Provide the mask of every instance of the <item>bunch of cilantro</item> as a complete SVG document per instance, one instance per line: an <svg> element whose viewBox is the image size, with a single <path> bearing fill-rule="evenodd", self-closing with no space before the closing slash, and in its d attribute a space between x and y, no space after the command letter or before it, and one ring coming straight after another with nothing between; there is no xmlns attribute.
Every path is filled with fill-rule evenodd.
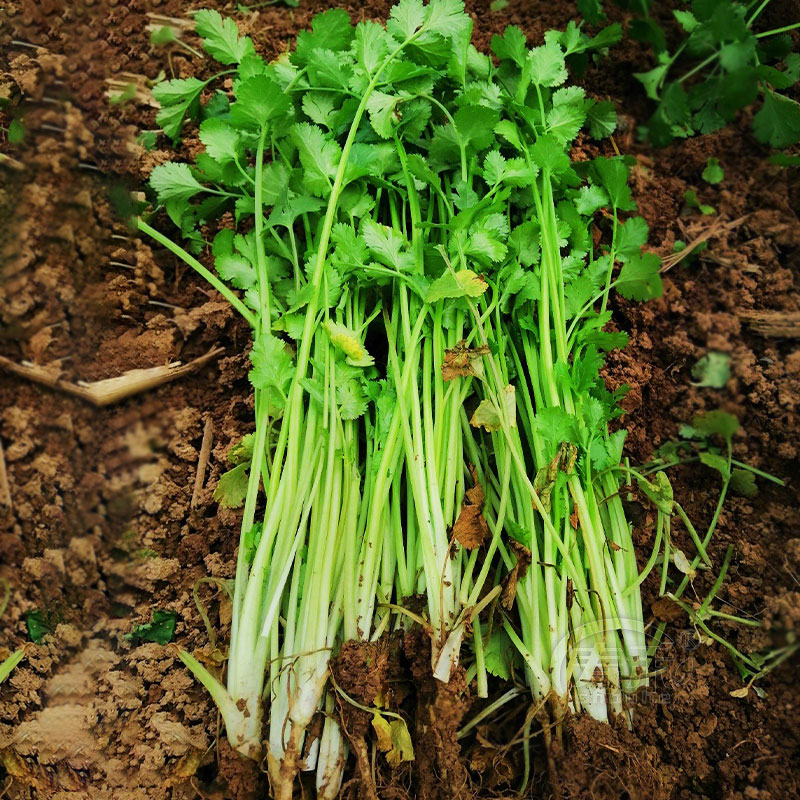
<svg viewBox="0 0 800 800"><path fill-rule="evenodd" d="M758 140L774 148L784 148L800 142L800 103L781 93L800 81L800 54L795 52L790 32L800 28L800 21L795 20L784 26L762 30L761 19L771 0L694 0L672 11L684 37L672 46L665 30L651 14L652 0L617 1L633 13L628 29L632 37L650 44L656 57L656 66L646 72L636 74L648 96L659 104L644 128L648 138L655 146L662 146L677 138L715 132L734 119L737 112L761 99L761 106L753 118L753 133ZM588 22L599 25L605 17L600 0L579 0L578 8Z"/></svg>
<svg viewBox="0 0 800 800"><path fill-rule="evenodd" d="M251 381L255 397L255 431L230 453L235 467L220 480L219 501L243 508L225 685L189 652L180 655L219 705L231 744L245 756L261 757L265 717L269 726L266 755L274 793L288 800L298 769L316 769L319 797L336 796L347 750L328 681L329 660L344 640L373 641L389 630L422 624L431 637L431 672L444 683L462 660L485 697L488 673L506 678L519 660L541 712L560 719L568 707L602 718L625 712L624 695L646 682L646 651L636 558L619 494L624 433L607 430L621 410L600 375L605 353L626 343L626 334L606 331L612 289L630 299L647 300L660 294L659 260L642 251L648 232L627 187L628 163L620 156L573 163L569 151L576 137L606 138L616 127L615 109L568 84L568 62L578 66L618 38L613 28L591 39L572 23L532 49L514 26L492 41L493 58L471 46L472 23L459 0L400 0L385 25L365 20L353 26L346 12L334 9L318 15L291 52L269 64L256 54L252 42L215 11L198 11L194 20L204 48L223 68L211 80L175 79L155 86L162 131L174 140L196 126L204 148L191 163L168 162L155 168L150 179L157 212L163 209L179 232L175 242L141 217L138 228L194 268L226 297L252 328ZM307 742L308 725L317 712L325 712L322 734ZM423 615L405 607L413 595L425 595ZM403 747L392 758L414 757Z"/></svg>

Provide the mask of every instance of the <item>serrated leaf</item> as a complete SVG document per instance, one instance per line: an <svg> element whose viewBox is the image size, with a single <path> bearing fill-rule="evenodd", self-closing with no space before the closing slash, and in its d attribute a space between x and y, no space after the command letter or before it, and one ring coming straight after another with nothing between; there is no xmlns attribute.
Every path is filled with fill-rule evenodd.
<svg viewBox="0 0 800 800"><path fill-rule="evenodd" d="M156 84L152 91L154 99L161 104L161 108L157 114L156 121L161 127L166 135L173 139L178 139L184 118L191 109L196 109L199 105L199 96L204 87L205 83L193 78L187 79L177 79Z"/></svg>
<svg viewBox="0 0 800 800"><path fill-rule="evenodd" d="M373 21L365 20L356 25L354 49L357 65L361 67L369 78L373 77L378 68L389 53L390 43L390 38L383 26Z"/></svg>
<svg viewBox="0 0 800 800"><path fill-rule="evenodd" d="M339 8L332 8L313 17L311 31L303 31L298 35L295 50L291 57L293 63L301 67L308 63L312 52L320 50L327 50L333 53L346 50L350 47L354 35L354 31L349 15L346 10Z"/></svg>
<svg viewBox="0 0 800 800"><path fill-rule="evenodd" d="M613 104L609 101L600 101L591 107L588 112L587 117L590 135L596 139L604 138L613 134L617 126L617 114Z"/></svg>
<svg viewBox="0 0 800 800"><path fill-rule="evenodd" d="M340 415L343 420L355 420L364 414L367 409L367 397L360 383L352 379L337 385L336 390L336 397L339 407Z"/></svg>
<svg viewBox="0 0 800 800"><path fill-rule="evenodd" d="M392 7L387 25L388 32L400 43L411 37L423 25L425 18L425 11L422 0L400 0Z"/></svg>
<svg viewBox="0 0 800 800"><path fill-rule="evenodd" d="M152 622L136 625L128 635L129 639L151 642L163 645L171 642L174 635L177 619L177 611L159 609L152 612Z"/></svg>
<svg viewBox="0 0 800 800"><path fill-rule="evenodd" d="M630 188L627 183L628 177L628 170L622 157L607 158L598 156L592 163L592 170L599 182L606 190L613 205L619 210L635 210L636 206L632 199Z"/></svg>
<svg viewBox="0 0 800 800"><path fill-rule="evenodd" d="M377 134L385 139L393 138L395 127L399 124L400 118L394 113L398 97L375 90L370 96L367 102L367 110L370 123Z"/></svg>
<svg viewBox="0 0 800 800"><path fill-rule="evenodd" d="M691 33L698 27L699 23L695 16L689 11L678 9L674 9L673 13L676 19L686 32Z"/></svg>
<svg viewBox="0 0 800 800"><path fill-rule="evenodd" d="M274 80L265 75L255 75L240 83L236 93L236 101L230 107L231 120L234 124L259 129L271 121L279 119L283 122L289 115L291 110L291 103L288 97Z"/></svg>
<svg viewBox="0 0 800 800"><path fill-rule="evenodd" d="M575 203L577 209L580 214L587 216L593 216L597 210L608 204L609 200L608 196L603 188L593 184L581 187L579 191Z"/></svg>
<svg viewBox="0 0 800 800"><path fill-rule="evenodd" d="M522 30L518 27L514 25L508 25L502 36L498 35L493 36L491 42L491 48L498 59L511 61L521 68L522 68L527 57L526 37Z"/></svg>
<svg viewBox="0 0 800 800"><path fill-rule="evenodd" d="M646 221L641 217L633 217L618 226L616 241L616 256L619 260L624 261L639 255L642 247L646 244L649 231Z"/></svg>
<svg viewBox="0 0 800 800"><path fill-rule="evenodd" d="M222 474L214 491L213 498L222 506L228 508L237 508L241 507L246 496L249 479L248 472L249 462L238 464L232 469Z"/></svg>
<svg viewBox="0 0 800 800"><path fill-rule="evenodd" d="M564 145L549 134L538 137L536 141L529 149L531 158L536 166L543 170L546 169L556 175L565 172L570 166L570 158L564 151Z"/></svg>
<svg viewBox="0 0 800 800"><path fill-rule="evenodd" d="M292 359L283 342L272 334L262 333L255 341L250 357L253 366L249 373L250 383L258 390L273 390L270 395L270 401L276 404L279 399L286 396L290 384L294 375L294 367Z"/></svg>
<svg viewBox="0 0 800 800"><path fill-rule="evenodd" d="M203 48L213 57L222 64L233 64L241 62L246 55L255 54L252 42L248 37L240 37L238 29L234 21L228 17L223 19L218 11L211 9L204 9L197 12L194 17L196 33L202 38Z"/></svg>
<svg viewBox="0 0 800 800"><path fill-rule="evenodd" d="M705 465L719 472L722 476L724 480L728 480L731 475L726 459L719 455L711 452L704 451L699 454L700 461Z"/></svg>
<svg viewBox="0 0 800 800"><path fill-rule="evenodd" d="M564 143L571 142L577 135L586 120L586 112L582 100L580 103L555 105L546 115L547 131L559 141Z"/></svg>
<svg viewBox="0 0 800 800"><path fill-rule="evenodd" d="M151 173L149 183L156 192L159 202L163 204L173 200L184 201L188 200L204 189L201 183L194 177L188 164L173 162L169 162L156 166Z"/></svg>
<svg viewBox="0 0 800 800"><path fill-rule="evenodd" d="M361 233L366 244L373 257L382 263L399 271L406 271L413 268L414 260L412 255L408 252L409 244L401 232L391 227L378 224L369 218L365 218L361 227Z"/></svg>
<svg viewBox="0 0 800 800"><path fill-rule="evenodd" d="M559 86L565 82L568 76L564 52L558 43L551 41L542 46L532 48L528 53L526 69L531 81L538 86L547 87Z"/></svg>
<svg viewBox="0 0 800 800"><path fill-rule="evenodd" d="M484 293L488 287L486 281L471 270L461 270L454 273L449 270L432 283L425 297L425 302L430 304L446 298L458 298L466 296L477 297Z"/></svg>
<svg viewBox="0 0 800 800"><path fill-rule="evenodd" d="M341 157L341 149L337 143L327 138L320 128L308 123L298 123L292 129L292 137L298 148L299 156L304 169L303 180L306 187L312 194L323 197L331 190Z"/></svg>
<svg viewBox="0 0 800 800"><path fill-rule="evenodd" d="M236 157L239 144L239 134L229 123L217 118L206 119L200 126L199 138L206 147L206 152L219 163L227 163Z"/></svg>
<svg viewBox="0 0 800 800"><path fill-rule="evenodd" d="M772 147L780 149L790 146L800 141L800 104L789 98L779 95L769 90L764 96L764 102L762 108L753 118L753 128L756 138L763 143L767 143Z"/></svg>
<svg viewBox="0 0 800 800"><path fill-rule="evenodd" d="M758 487L757 487L754 474L750 470L736 468L732 470L730 485L731 490L740 495L750 498L755 497L758 493Z"/></svg>
<svg viewBox="0 0 800 800"><path fill-rule="evenodd" d="M494 630L484 646L484 659L486 670L491 674L505 681L509 680L511 676L511 664L515 651L514 647L504 628L500 627Z"/></svg>
<svg viewBox="0 0 800 800"><path fill-rule="evenodd" d="M522 151L523 150L519 133L514 123L509 120L501 120L495 127L495 133L504 139L518 151Z"/></svg>
<svg viewBox="0 0 800 800"><path fill-rule="evenodd" d="M219 275L225 280L237 288L247 290L256 284L256 276L255 271L251 263L245 258L236 254L225 254L218 256L215 260L215 267Z"/></svg>
<svg viewBox="0 0 800 800"><path fill-rule="evenodd" d="M730 378L730 356L720 352L712 351L698 360L692 369L692 375L695 379L693 385L701 387L723 388Z"/></svg>
<svg viewBox="0 0 800 800"><path fill-rule="evenodd" d="M661 263L660 258L652 253L643 253L631 256L623 265L616 282L616 290L627 299L645 301L661 296L663 289L663 284L659 271Z"/></svg>
<svg viewBox="0 0 800 800"><path fill-rule="evenodd" d="M328 92L316 92L310 91L303 94L302 105L303 112L315 123L324 126L330 130L333 126L333 120L337 111L335 94Z"/></svg>
<svg viewBox="0 0 800 800"><path fill-rule="evenodd" d="M488 433L502 429L502 418L500 409L492 400L484 399L477 407L470 420L470 425L474 427L483 427ZM500 399L505 408L505 413L509 421L510 427L516 427L516 412L515 389L512 385L506 385Z"/></svg>

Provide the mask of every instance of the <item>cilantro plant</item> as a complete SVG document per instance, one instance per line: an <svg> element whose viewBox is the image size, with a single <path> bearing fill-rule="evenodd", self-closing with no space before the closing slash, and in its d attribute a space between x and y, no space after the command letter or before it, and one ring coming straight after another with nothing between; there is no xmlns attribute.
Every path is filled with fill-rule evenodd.
<svg viewBox="0 0 800 800"><path fill-rule="evenodd" d="M725 126L742 109L760 100L762 105L753 118L753 131L758 140L774 148L785 148L800 141L800 104L782 93L800 81L800 54L794 51L790 32L800 27L799 21L762 31L759 19L772 0L693 0L674 10L673 14L685 36L671 45L668 34L651 14L652 0L618 0L618 4L631 10L634 16L629 27L631 36L652 45L657 64L650 71L636 74L650 98L658 103L656 110L645 126L646 135L655 146L663 146L674 139L713 132ZM605 18L600 0L579 0L578 8L588 21L597 25Z"/></svg>
<svg viewBox="0 0 800 800"><path fill-rule="evenodd" d="M625 712L623 694L646 682L647 658L635 555L619 494L624 431L608 432L621 396L608 391L600 375L605 351L625 345L626 334L606 331L612 289L635 301L660 294L659 259L643 251L648 226L635 215L623 157L572 163L568 151L581 130L599 140L615 130L615 109L568 84L568 63L578 64L616 40L615 29L590 39L573 23L532 49L514 26L491 43L497 62L470 45L472 23L459 0L401 0L385 25L366 20L353 26L346 12L334 9L317 16L290 53L267 65L230 21L209 10L194 17L205 50L225 67L207 82L179 78L156 85L161 128L173 140L194 123L204 148L190 163L167 162L154 169L149 182L156 202L179 230L180 245L140 218L139 228L198 272L231 303L253 331L250 378L255 397L255 431L228 453L232 468L218 483L217 500L243 509L225 685L190 653L180 655L219 705L231 744L245 756L261 757L265 699L268 706L267 764L276 798L289 800L297 770L316 768L318 795L333 798L339 790L345 751L327 675L330 658L343 640L373 641L390 628L422 623L431 638L431 674L444 683L462 660L485 697L489 670L501 674L508 649L517 649L536 703L559 721L568 707L602 718ZM326 711L322 736L306 743L307 726L316 712ZM405 608L408 597L423 594L427 606L422 616ZM392 760L409 757L408 748L382 748ZM498 600L502 617L476 618ZM230 93L214 89L229 79Z"/></svg>

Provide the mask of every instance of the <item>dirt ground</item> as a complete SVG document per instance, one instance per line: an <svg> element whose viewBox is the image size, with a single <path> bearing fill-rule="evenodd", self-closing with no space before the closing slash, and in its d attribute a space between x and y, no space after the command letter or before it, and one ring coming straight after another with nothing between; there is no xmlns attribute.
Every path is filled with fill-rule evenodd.
<svg viewBox="0 0 800 800"><path fill-rule="evenodd" d="M156 127L145 90L126 103L108 102L123 86L166 74L203 75L203 63L177 49L152 48L147 27L156 14L180 18L191 5L182 0L10 0L0 12L0 95L10 98L0 124L23 111L28 134L21 145L0 144L13 161L0 167L0 357L54 367L65 379L90 381L197 357L218 346L224 351L201 370L152 391L100 410L0 369L0 433L11 505L0 495L0 575L9 581L13 595L0 625L0 648L13 649L27 640L25 613L44 608L52 631L0 688L0 798L241 798L266 796L265 778L230 755L212 702L167 646L132 644L124 635L159 607L177 611L176 643L190 650L211 647L191 592L200 577L232 578L239 517L211 499L229 446L247 432L253 413L246 375L247 330L222 300L168 254L131 237L118 211L155 164L172 157L166 149L146 152L134 142L137 130ZM627 455L635 462L646 459L698 411L721 407L741 419L734 456L785 479L785 489L761 481L756 498L729 497L709 551L716 564L733 544L733 563L719 596L722 608L765 622L763 630L719 622L716 629L740 650L754 653L800 632L800 326L788 315L800 313L800 181L797 173L771 165L751 135L748 114L720 133L652 151L634 135L648 109L633 72L649 67L647 51L627 40L580 81L592 95L613 100L620 114L619 148L638 157L633 189L657 252L669 255L676 239L690 241L717 224L706 249L666 272L664 297L645 306L616 301L615 324L631 333L631 346L609 359L608 382L632 386L626 400ZM800 700L795 663L785 663L760 682L766 696L731 697L743 685L724 648L697 643L686 617L659 603L653 576L644 585L646 615L668 622L659 678L635 708L633 731L572 719L559 765L563 797L786 800L800 796ZM522 747L506 745L525 720L522 704L461 742L464 797L510 797L519 786ZM479 48L509 23L519 24L534 42L575 15L574 2L512 0L506 10L491 14L486 0L468 0ZM266 57L275 57L327 2L306 0L295 10L279 6L238 14L233 3L211 0L204 4L233 15ZM700 529L712 516L720 485L715 473L692 464L674 474L675 494ZM435 797L423 758L393 774L379 767L376 779L381 798ZM390 643L391 656L409 711L431 688L416 667L419 643ZM691 366L710 349L731 354L732 375L723 390L692 386ZM217 635L227 641L229 610L212 583L198 589ZM653 546L654 523L646 512L631 510L642 561ZM532 796L551 797L546 759L537 743ZM385 16L388 2L344 3L355 18ZM684 208L683 193L691 188L719 214L709 218ZM709 155L720 159L726 179L714 187L699 177ZM214 438L204 480L194 486L204 430ZM479 706L465 685L449 700L468 718ZM771 3L763 24L784 24L795 3ZM704 597L710 581L702 572L694 582L695 597ZM675 543L691 551L689 536L676 524ZM351 781L342 795L359 797L358 781Z"/></svg>

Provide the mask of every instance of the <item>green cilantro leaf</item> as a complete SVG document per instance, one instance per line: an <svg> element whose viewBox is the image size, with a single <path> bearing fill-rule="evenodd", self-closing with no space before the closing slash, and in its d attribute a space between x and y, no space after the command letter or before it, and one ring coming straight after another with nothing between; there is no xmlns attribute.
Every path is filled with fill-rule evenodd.
<svg viewBox="0 0 800 800"><path fill-rule="evenodd" d="M545 87L559 86L565 82L568 76L565 60L564 52L559 44L551 41L542 46L533 48L529 51L527 67L530 79L534 84Z"/></svg>
<svg viewBox="0 0 800 800"><path fill-rule="evenodd" d="M494 676L506 681L511 678L511 666L515 658L516 650L504 628L500 627L493 631L484 647L484 659L486 670Z"/></svg>
<svg viewBox="0 0 800 800"><path fill-rule="evenodd" d="M364 414L367 409L367 398L360 383L353 379L336 386L336 396L339 407L340 415L343 420L355 420Z"/></svg>
<svg viewBox="0 0 800 800"><path fill-rule="evenodd" d="M183 120L189 111L199 106L199 96L206 84L195 78L175 79L158 83L153 87L152 92L154 99L162 106L156 117L157 122L169 138L176 139L179 135Z"/></svg>
<svg viewBox="0 0 800 800"><path fill-rule="evenodd" d="M618 292L625 298L642 301L650 300L660 296L663 290L662 280L659 271L661 262L659 257L652 253L644 253L630 256L623 266L615 283Z"/></svg>
<svg viewBox="0 0 800 800"><path fill-rule="evenodd" d="M580 214L587 216L592 216L596 211L609 203L608 196L602 187L592 184L580 188L575 203L577 209Z"/></svg>
<svg viewBox="0 0 800 800"><path fill-rule="evenodd" d="M755 497L758 493L758 489L755 480L754 474L749 470L741 469L737 468L732 470L730 484L731 490L740 495L750 498Z"/></svg>
<svg viewBox="0 0 800 800"><path fill-rule="evenodd" d="M239 134L229 123L217 118L212 118L204 121L201 125L199 131L199 138L206 147L206 152L219 163L225 163L231 161L236 157L239 144Z"/></svg>
<svg viewBox="0 0 800 800"><path fill-rule="evenodd" d="M171 641L174 635L177 618L177 611L157 609L153 611L151 622L134 626L131 632L127 635L127 639L151 642L163 645Z"/></svg>
<svg viewBox="0 0 800 800"><path fill-rule="evenodd" d="M367 102L367 110L370 123L377 134L385 139L393 138L395 127L400 123L400 118L394 110L399 98L376 90L370 96Z"/></svg>
<svg viewBox="0 0 800 800"><path fill-rule="evenodd" d="M712 351L699 360L692 369L692 375L695 379L694 385L700 387L723 388L730 377L730 356L720 352Z"/></svg>
<svg viewBox="0 0 800 800"><path fill-rule="evenodd" d="M186 201L205 189L202 184L194 177L188 164L175 162L168 162L156 166L151 173L149 183L156 192L159 202L163 204L175 200Z"/></svg>
<svg viewBox="0 0 800 800"><path fill-rule="evenodd" d="M197 12L194 18L196 31L203 41L203 48L220 63L228 65L241 62L246 55L254 54L253 42L248 38L239 36L238 28L233 20L229 18L223 19L218 11L214 10L204 9Z"/></svg>
<svg viewBox="0 0 800 800"><path fill-rule="evenodd" d="M213 498L222 506L228 508L237 508L241 507L246 496L249 479L248 473L249 461L239 464L232 469L222 474L214 491Z"/></svg>
<svg viewBox="0 0 800 800"><path fill-rule="evenodd" d="M646 244L649 230L648 225L642 217L633 217L618 226L616 241L616 256L619 260L624 261L632 257L638 256L642 247Z"/></svg>
<svg viewBox="0 0 800 800"><path fill-rule="evenodd" d="M251 263L245 258L236 254L222 254L215 259L215 267L220 276L237 288L246 290L252 287L256 284L256 273Z"/></svg>
<svg viewBox="0 0 800 800"><path fill-rule="evenodd" d="M250 357L253 366L249 373L250 382L256 389L261 390L273 389L280 397L285 397L294 374L293 361L284 344L279 338L267 333L262 333L256 341L251 352ZM273 402L277 399L270 397Z"/></svg>
<svg viewBox="0 0 800 800"><path fill-rule="evenodd" d="M588 111L587 118L589 125L589 131L591 136L596 139L604 138L613 134L617 126L617 115L613 104L609 101L600 101L592 106Z"/></svg>
<svg viewBox="0 0 800 800"><path fill-rule="evenodd" d="M756 138L762 143L766 143L775 148L785 148L800 141L800 104L790 98L779 95L772 91L766 91L762 108L753 118L753 127Z"/></svg>
<svg viewBox="0 0 800 800"><path fill-rule="evenodd" d="M291 57L292 62L298 66L304 66L309 63L310 56L314 51L325 50L335 53L346 50L350 47L354 34L349 15L344 9L333 8L315 16L312 21L312 31L302 31L298 36L295 50Z"/></svg>
<svg viewBox="0 0 800 800"><path fill-rule="evenodd" d="M614 207L620 210L635 210L636 206L632 199L631 192L627 182L628 176L628 170L622 157L607 158L598 156L592 163L592 169L598 178L600 183L604 186Z"/></svg>
<svg viewBox="0 0 800 800"><path fill-rule="evenodd" d="M317 126L307 123L297 123L292 130L292 137L298 149L301 162L304 170L303 181L309 192L314 195L324 197L330 190L337 171L341 155L341 150L338 143L326 137L322 130Z"/></svg>
<svg viewBox="0 0 800 800"><path fill-rule="evenodd" d="M373 257L382 263L401 272L411 269L415 263L413 257L408 251L408 243L402 233L393 228L379 224L369 218L365 218L362 224L361 231L363 238Z"/></svg>
<svg viewBox="0 0 800 800"><path fill-rule="evenodd" d="M236 95L236 102L231 105L230 110L232 124L259 129L268 122L278 119L284 120L290 115L291 105L288 97L274 80L264 75L256 75L240 83Z"/></svg>
<svg viewBox="0 0 800 800"><path fill-rule="evenodd" d="M491 41L491 49L498 59L511 61L521 68L524 66L527 56L526 39L525 35L519 27L510 24L505 30L502 36L494 35Z"/></svg>

